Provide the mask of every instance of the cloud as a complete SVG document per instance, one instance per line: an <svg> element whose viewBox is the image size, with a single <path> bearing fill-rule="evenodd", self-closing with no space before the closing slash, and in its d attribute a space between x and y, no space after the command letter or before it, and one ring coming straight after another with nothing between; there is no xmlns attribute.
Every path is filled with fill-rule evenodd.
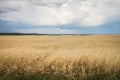
<svg viewBox="0 0 120 80"><path fill-rule="evenodd" d="M120 19L120 10L119 12L120 6L120 1L118 0L17 0L10 0L12 1L5 0L1 0L0 3L0 20L4 20L16 22L24 23L36 26L54 26L70 24L76 24L88 27L91 26L95 26L105 24L105 23Z"/></svg>
<svg viewBox="0 0 120 80"><path fill-rule="evenodd" d="M22 30L24 29L21 29L17 30L19 29L14 29L13 32L17 32L18 34L18 32L23 33L33 33L46 34L76 34L76 31L75 30L71 30L58 28L37 28L33 29L26 29Z"/></svg>

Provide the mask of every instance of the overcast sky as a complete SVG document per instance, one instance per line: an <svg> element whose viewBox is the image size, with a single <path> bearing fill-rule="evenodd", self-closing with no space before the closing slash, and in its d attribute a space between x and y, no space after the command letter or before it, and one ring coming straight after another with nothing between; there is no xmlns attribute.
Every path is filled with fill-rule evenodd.
<svg viewBox="0 0 120 80"><path fill-rule="evenodd" d="M120 34L120 0L0 0L0 32L13 32L28 33L32 33L51 34Z"/></svg>

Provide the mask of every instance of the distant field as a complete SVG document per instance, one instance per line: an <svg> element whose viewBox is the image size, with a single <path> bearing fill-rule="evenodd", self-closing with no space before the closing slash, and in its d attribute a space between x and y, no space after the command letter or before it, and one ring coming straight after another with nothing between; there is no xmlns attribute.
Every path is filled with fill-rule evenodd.
<svg viewBox="0 0 120 80"><path fill-rule="evenodd" d="M77 36L79 35L73 36L68 35L70 36L65 35L59 36L32 36L28 35L30 36L0 36L0 80L120 80L120 35L101 35Z"/></svg>

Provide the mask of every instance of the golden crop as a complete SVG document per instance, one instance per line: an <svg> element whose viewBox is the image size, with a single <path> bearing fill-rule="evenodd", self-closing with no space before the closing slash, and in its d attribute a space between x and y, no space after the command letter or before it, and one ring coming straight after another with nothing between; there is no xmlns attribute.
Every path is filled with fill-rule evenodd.
<svg viewBox="0 0 120 80"><path fill-rule="evenodd" d="M95 73L99 73L103 72L115 74L114 73L120 72L120 35L103 35L105 36L100 35L94 36L96 35L92 35L90 36L0 36L0 74L7 75L15 75L19 76L21 74L30 75L39 74L37 73L42 74L46 73L47 74L54 74L54 75L58 74L62 74L67 76L76 77L83 76L81 77Z"/></svg>

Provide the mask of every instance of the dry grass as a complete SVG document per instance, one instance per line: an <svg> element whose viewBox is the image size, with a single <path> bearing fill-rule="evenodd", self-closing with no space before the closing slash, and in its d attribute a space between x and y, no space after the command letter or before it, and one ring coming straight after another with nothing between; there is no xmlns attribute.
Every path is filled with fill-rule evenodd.
<svg viewBox="0 0 120 80"><path fill-rule="evenodd" d="M77 77L83 77L88 76L94 74L104 73L108 73L113 75L118 78L119 78L120 70L120 35L112 35L110 36L106 35L102 36L98 35L100 36L0 36L0 75L4 76L9 75L14 75L18 76L20 75L24 75L29 76L27 75L44 74L55 74L53 75L61 74L70 77L74 78Z"/></svg>

